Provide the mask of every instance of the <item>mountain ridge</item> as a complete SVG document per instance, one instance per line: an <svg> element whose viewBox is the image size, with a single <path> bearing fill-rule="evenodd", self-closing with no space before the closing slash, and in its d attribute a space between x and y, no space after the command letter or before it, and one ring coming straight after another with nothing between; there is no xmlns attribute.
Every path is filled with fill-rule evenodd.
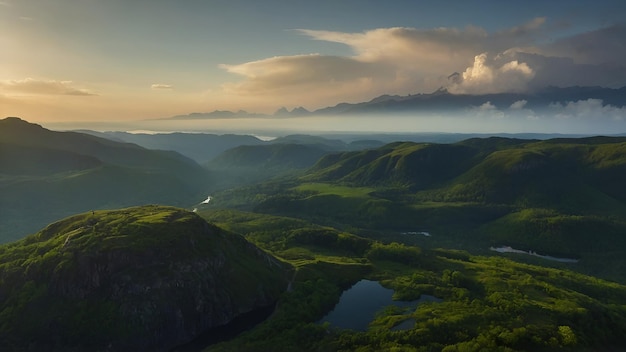
<svg viewBox="0 0 626 352"><path fill-rule="evenodd" d="M183 206L187 206L205 195L211 182L211 174L192 160L176 152L149 150L135 144L118 142L81 133L52 131L17 118L0 119L0 148L0 242L17 239L56 219L92 209L112 208L155 203Z"/></svg>
<svg viewBox="0 0 626 352"><path fill-rule="evenodd" d="M540 110L549 108L550 104L565 104L578 101L592 99L599 99L604 103L619 107L626 106L626 86L619 88L608 88L596 86L583 86L561 87L550 86L532 92L518 93L493 93L477 95L469 94L452 94L445 89L439 89L431 93L410 94L405 96L384 94L365 102L351 103L342 102L332 106L320 108L310 111L300 106L289 111L284 106L273 114L250 113L242 110L235 112L217 110L206 113L194 113L164 118L165 120L194 119L232 118L254 118L295 117L325 115L339 115L362 114L389 112L424 112L462 110L480 106L488 102L500 109L508 108L516 102L523 102L525 108L536 109Z"/></svg>

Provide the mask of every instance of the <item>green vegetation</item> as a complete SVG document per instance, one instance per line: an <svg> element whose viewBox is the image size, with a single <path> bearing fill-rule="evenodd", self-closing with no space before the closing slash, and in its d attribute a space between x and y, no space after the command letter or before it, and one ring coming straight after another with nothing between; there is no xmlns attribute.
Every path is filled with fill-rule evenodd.
<svg viewBox="0 0 626 352"><path fill-rule="evenodd" d="M548 255L581 259L574 269L605 278L626 282L624 263L619 254L626 251L625 225L626 211L626 188L620 183L626 168L626 143L623 138L602 137L563 140L535 141L502 138L474 139L448 145L409 143L394 143L372 150L331 154L320 159L317 164L301 177L274 181L216 194L220 206L268 214L294 217L375 239L413 244L429 248L460 248L476 253L484 253L492 246L507 245ZM435 234L429 238L399 235L402 233L423 230ZM602 243L589 243L598 234L602 234Z"/></svg>
<svg viewBox="0 0 626 352"><path fill-rule="evenodd" d="M20 241L0 246L0 349L4 351L19 351L29 349L61 351L76 350L163 350L188 341L201 331L227 323L239 314L274 303L287 286L290 275L289 266L271 257L241 237L208 224L194 213L171 207L146 206L112 211L95 211L74 216L52 224L41 231Z"/></svg>
<svg viewBox="0 0 626 352"><path fill-rule="evenodd" d="M186 318L198 307L234 313L279 300L271 318L233 339L210 347L217 351L383 351L551 351L608 350L626 346L626 263L626 188L622 185L626 167L626 139L601 137L536 141L503 138L473 139L451 144L397 142L370 150L326 154L327 148L308 147L294 154L282 144L260 149L240 148L227 152L211 166L235 174L258 169L257 175L227 182L244 183L271 176L281 177L211 194L212 200L195 214L174 208L150 206L128 209L88 212L57 222L20 241L0 247L0 349L19 350L34 338L33 348L45 346L63 350L70 340L77 349L97 349L112 342L121 349L135 349L140 343L131 339L150 331L171 338L158 324L180 313ZM67 199L96 210L104 203L115 206L109 194L128 194L128 204L147 199L174 203L182 199L171 194L197 196L193 183L180 182L180 173L169 173L149 167L151 155L142 167L131 167L111 151L76 158L67 150L50 152L45 146L35 145L10 152L41 159L41 153L59 161L34 171L29 164L14 163L20 175L0 175L0 188L8 190L1 199L17 203L19 211L43 212L44 207L24 201L44 194L59 198L45 205L49 216L59 216L54 209ZM394 291L395 300L414 300L427 293L443 301L424 303L410 309L382 308L362 333L317 323L339 301L342 291L362 279L375 280ZM564 263L518 253L495 253L488 248L505 245L550 256L577 259L576 263ZM309 170L303 170L298 156L310 153L325 154ZM195 332L230 321L222 316L215 325L192 325ZM156 292L149 299L136 293L140 291ZM99 188L87 194L95 179ZM189 305L173 306L174 302L193 302ZM118 176L127 182L120 186ZM228 267L213 268L227 262Z"/></svg>
<svg viewBox="0 0 626 352"><path fill-rule="evenodd" d="M465 156L451 161L442 169L422 167L430 158L444 159L446 148L398 142L375 150L327 155L299 180L275 181L214 195L221 207L239 208L257 213L241 213L231 210L205 210L201 216L226 224L297 268L293 290L285 294L272 318L234 340L214 346L210 350L224 351L233 350L261 351L273 346L285 351L296 350L371 351L388 350L411 351L532 351L612 349L626 344L622 333L626 327L626 286L584 275L588 274L626 282L623 254L626 249L624 187L618 184L625 167L623 139L602 138L571 140L562 143L499 139L477 139L456 143ZM352 269L356 264L368 269L359 278L374 279L395 290L395 299L412 300L425 293L444 299L440 302L421 304L413 312L389 308L381 310L365 332L341 330L315 322L329 310L325 302L337 302L340 284L334 281L341 272L337 265ZM521 254L496 254L487 248L501 244L554 256L579 259L577 263L560 263ZM361 238L364 250L341 252L335 238ZM407 330L392 330L402 322L414 322ZM406 235L411 231L428 231L432 236ZM315 264L316 276L302 276Z"/></svg>
<svg viewBox="0 0 626 352"><path fill-rule="evenodd" d="M0 119L0 210L0 244L16 240L34 232L51 222L77 213L95 209L108 209L156 203L183 206L193 203L199 196L206 194L210 178L207 171L191 160L173 152L145 149L133 144L117 142L80 133L52 131L16 118Z"/></svg>
<svg viewBox="0 0 626 352"><path fill-rule="evenodd" d="M329 228L308 224L298 219L224 210L206 211L200 215L213 221L224 221L239 229L247 238L254 239L264 248L272 248L297 268L292 289L284 294L271 318L233 340L211 346L210 351L261 351L270 349L283 351L320 350L347 351L376 351L383 350L422 351L492 350L513 351L587 350L617 347L625 343L623 332L626 327L626 286L597 279L570 271L520 263L501 257L474 256L464 251L439 249L427 250L414 246L361 239L365 250L346 253L343 261L334 254L338 251L335 239L339 236L358 237ZM377 280L394 289L396 299L413 300L424 294L434 295L444 301L421 304L413 310L384 308L370 324L370 328L364 332L337 329L331 326L315 323L338 301L340 291L361 278ZM408 320L414 321L414 325L406 330L392 330L394 326ZM273 233L271 237L262 237L260 233Z"/></svg>

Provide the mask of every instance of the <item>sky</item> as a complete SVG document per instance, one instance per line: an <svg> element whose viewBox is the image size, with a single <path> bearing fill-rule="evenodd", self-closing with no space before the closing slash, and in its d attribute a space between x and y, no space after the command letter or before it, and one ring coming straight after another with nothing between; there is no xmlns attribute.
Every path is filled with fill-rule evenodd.
<svg viewBox="0 0 626 352"><path fill-rule="evenodd" d="M456 94L471 94L530 91L546 86L596 85L616 88L626 86L626 0L479 1L361 0L265 0L0 0L0 116L18 116L37 123L84 122L84 126L104 121L121 123L218 110L272 113L282 107L313 110L342 103L368 101L380 95L429 93L443 87ZM609 109L617 120L626 118L623 109L590 102L591 108ZM567 103L559 113L567 113Z"/></svg>

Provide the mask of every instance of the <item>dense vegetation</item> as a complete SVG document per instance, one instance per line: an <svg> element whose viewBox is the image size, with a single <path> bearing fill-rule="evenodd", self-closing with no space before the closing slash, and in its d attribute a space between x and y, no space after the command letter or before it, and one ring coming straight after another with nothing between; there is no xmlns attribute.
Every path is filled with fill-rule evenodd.
<svg viewBox="0 0 626 352"><path fill-rule="evenodd" d="M377 149L330 154L324 157L301 177L265 183L216 194L216 206L300 218L350 231L358 235L431 247L461 248L476 253L485 253L489 247L507 245L518 249L561 257L580 259L575 270L626 283L626 265L621 257L626 250L626 195L622 180L626 172L626 138L593 137L589 138L536 141L502 138L472 139L452 144L393 143ZM402 232L429 231L432 237L402 235Z"/></svg>
<svg viewBox="0 0 626 352"><path fill-rule="evenodd" d="M290 267L271 257L239 236L210 225L197 215L177 208L158 206L147 206L111 211L98 211L77 215L52 224L39 232L22 240L0 247L0 351L44 350L50 351L121 350L163 351L189 341L205 330L226 324L240 314L274 303L287 286L290 275Z"/></svg>
<svg viewBox="0 0 626 352"><path fill-rule="evenodd" d="M218 252L235 259L232 269L206 273L197 267L172 274L205 294L203 281L216 279L231 296L245 301L251 291L279 301L270 319L230 341L211 346L216 351L482 351L611 350L625 346L626 316L626 186L626 138L600 137L538 141L507 138L476 138L449 144L400 142L379 146L376 141L363 142L360 147L316 137L292 136L258 147L239 147L225 152L208 164L219 183L193 162L175 153L149 151L139 147L73 133L62 135L13 119L2 121L18 132L28 134L35 143L3 137L0 164L2 225L9 229L29 214L59 218L71 211L95 210L56 223L20 241L0 247L0 342L0 350L53 346L60 349L70 341L78 341L74 346L96 349L110 341L141 335L121 307L140 307L142 322L159 321L154 315L172 311L169 301L187 301L179 292L165 289L154 299L137 298L130 302L97 289L106 282L125 282L126 268L114 276L102 258L120 250L131 268L140 258L156 265L139 265L135 281L146 287L168 275L175 264L196 256L214 258ZM396 300L415 300L425 293L443 299L407 309L385 307L373 318L366 331L343 330L319 321L339 300L342 292L363 278L377 281L394 290ZM174 208L146 207L107 212L96 210L148 202L190 206L208 195L212 197L208 204L196 204L197 215ZM155 336L168 335L162 328L141 324ZM489 248L511 245L513 253L496 253ZM193 237L195 225L215 236ZM137 342L116 345L121 349L131 349ZM281 176L265 182L256 182L276 174ZM207 238L226 240L222 243L210 242ZM221 187L244 185L216 192ZM551 256L568 259L559 263Z"/></svg>
<svg viewBox="0 0 626 352"><path fill-rule="evenodd" d="M623 333L626 328L626 287L570 271L520 263L498 256L475 256L464 251L436 249L429 250L397 243L385 243L358 237L329 227L321 227L298 219L224 210L206 210L200 214L209 220L238 231L254 242L297 267L292 290L284 295L272 317L252 330L231 341L210 347L210 351L264 351L269 350L292 351L374 351L387 350L410 351L476 351L483 350L508 351L593 350L614 348L626 344ZM422 304L410 311L389 307L381 309L365 332L336 329L332 325L316 323L338 301L340 291L361 278L377 280L394 289L396 299L409 300L417 299L423 293L442 298L442 302ZM395 326L407 321L413 322L407 330L394 330Z"/></svg>
<svg viewBox="0 0 626 352"><path fill-rule="evenodd" d="M51 222L77 213L97 209L107 209L155 203L184 206L200 200L206 194L211 178L207 171L191 160L175 152L150 150L128 143L122 143L75 132L55 132L16 118L7 118L0 121L0 221L0 244L16 240L36 231Z"/></svg>

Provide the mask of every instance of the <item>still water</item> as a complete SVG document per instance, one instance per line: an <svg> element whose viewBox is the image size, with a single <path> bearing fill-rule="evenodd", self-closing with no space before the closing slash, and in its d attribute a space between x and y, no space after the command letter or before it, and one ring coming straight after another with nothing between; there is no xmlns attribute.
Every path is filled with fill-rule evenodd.
<svg viewBox="0 0 626 352"><path fill-rule="evenodd" d="M331 312L318 321L321 323L328 322L334 327L364 331L368 328L369 323L374 319L375 313L384 307L392 305L409 309L415 309L418 303L428 301L442 301L434 296L422 295L419 300L411 301L396 301L392 300L394 290L383 287L379 282L367 280L361 280L349 289L343 292L339 302Z"/></svg>

